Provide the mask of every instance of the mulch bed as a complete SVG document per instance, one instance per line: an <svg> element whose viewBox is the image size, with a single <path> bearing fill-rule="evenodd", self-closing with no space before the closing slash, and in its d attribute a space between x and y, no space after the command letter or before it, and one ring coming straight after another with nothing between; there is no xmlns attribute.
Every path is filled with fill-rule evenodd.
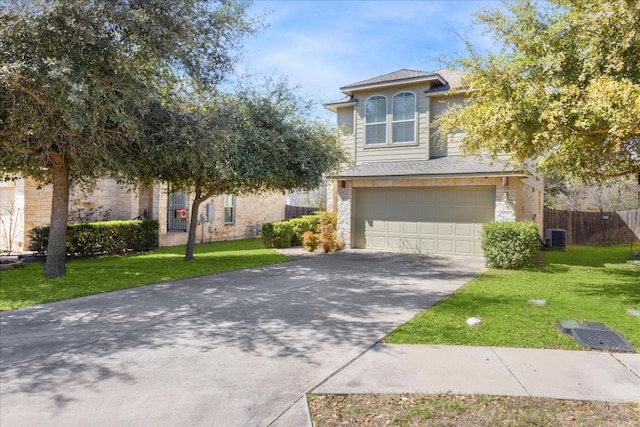
<svg viewBox="0 0 640 427"><path fill-rule="evenodd" d="M454 426L461 427L494 426L617 426L640 426L640 405L633 403L616 403L592 401L559 400L546 398L440 394L435 395L415 394L370 394L336 395L309 394L309 405L315 427L362 426Z"/></svg>

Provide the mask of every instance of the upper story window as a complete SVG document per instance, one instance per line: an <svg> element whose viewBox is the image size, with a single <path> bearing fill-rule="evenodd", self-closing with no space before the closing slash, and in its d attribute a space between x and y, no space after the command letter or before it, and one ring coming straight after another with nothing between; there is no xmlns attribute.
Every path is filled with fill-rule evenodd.
<svg viewBox="0 0 640 427"><path fill-rule="evenodd" d="M367 99L365 105L366 111L365 124L365 144L385 144L386 140L387 126L386 127L387 117L387 100L385 96L377 95Z"/></svg>
<svg viewBox="0 0 640 427"><path fill-rule="evenodd" d="M415 108L416 110L415 94L408 92L402 92L397 94L393 98L393 105L392 109L393 113L392 122L392 143L407 142L411 142L415 141Z"/></svg>

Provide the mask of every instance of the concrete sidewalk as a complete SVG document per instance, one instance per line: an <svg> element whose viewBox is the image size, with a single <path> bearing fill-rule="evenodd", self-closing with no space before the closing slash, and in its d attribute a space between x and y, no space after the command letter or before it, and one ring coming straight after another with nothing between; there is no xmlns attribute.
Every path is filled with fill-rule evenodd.
<svg viewBox="0 0 640 427"><path fill-rule="evenodd" d="M489 347L426 345L400 345L378 344L314 389L314 393L342 394L361 393L431 393L482 394L547 397L559 399L594 400L617 402L631 401L640 403L640 353L609 353L601 352Z"/></svg>

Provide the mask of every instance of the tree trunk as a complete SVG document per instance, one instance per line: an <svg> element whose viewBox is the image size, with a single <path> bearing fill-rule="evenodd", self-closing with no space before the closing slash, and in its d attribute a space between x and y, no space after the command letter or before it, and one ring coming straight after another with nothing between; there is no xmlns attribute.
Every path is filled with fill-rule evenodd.
<svg viewBox="0 0 640 427"><path fill-rule="evenodd" d="M201 197L201 191L197 189L191 208L190 222L189 224L188 239L186 247L185 257L185 261L191 261L194 257L196 234L197 230L198 214L199 207L206 198Z"/></svg>
<svg viewBox="0 0 640 427"><path fill-rule="evenodd" d="M190 224L189 223L188 239L186 247L185 257L185 261L189 261L194 258L195 244L197 228L198 217L198 213L199 207L204 199L194 199L191 207Z"/></svg>
<svg viewBox="0 0 640 427"><path fill-rule="evenodd" d="M50 223L46 260L44 270L44 276L47 278L54 278L63 276L66 271L66 241L70 183L69 180L69 169L68 165L64 159L61 159L51 167L53 183L52 205Z"/></svg>

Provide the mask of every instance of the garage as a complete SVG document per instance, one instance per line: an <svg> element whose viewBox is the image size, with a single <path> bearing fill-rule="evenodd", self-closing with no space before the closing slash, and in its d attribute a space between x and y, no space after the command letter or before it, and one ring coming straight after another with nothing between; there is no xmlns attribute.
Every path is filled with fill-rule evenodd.
<svg viewBox="0 0 640 427"><path fill-rule="evenodd" d="M426 253L435 253L482 256L481 233L483 224L495 220L495 186L484 186L482 187L386 188L360 188L354 189L353 218L353 246L357 248Z"/></svg>

